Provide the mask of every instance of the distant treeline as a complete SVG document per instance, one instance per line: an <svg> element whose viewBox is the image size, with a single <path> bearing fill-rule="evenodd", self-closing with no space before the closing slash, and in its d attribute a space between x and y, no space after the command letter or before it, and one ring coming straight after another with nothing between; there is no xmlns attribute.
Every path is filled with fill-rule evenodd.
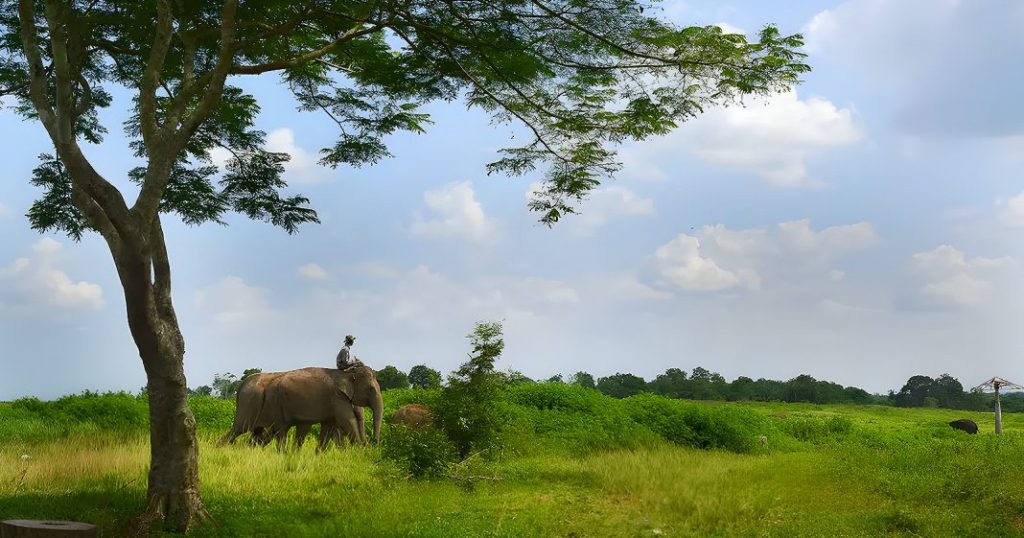
<svg viewBox="0 0 1024 538"><path fill-rule="evenodd" d="M985 410L993 408L993 396L987 393L966 391L958 380L946 373L934 378L922 375L912 376L901 389L884 395L870 393L860 388L817 379L809 375L800 375L786 381L750 378L742 375L729 383L722 375L697 366L691 372L672 367L649 381L631 373L620 373L598 378L582 370L565 379L561 374L542 380L535 380L513 370L501 373L509 383L565 383L595 389L610 397L623 398L646 392L677 399L732 401L751 401L828 404L843 403L889 405L903 407L934 407L970 410ZM382 389L435 388L442 385L442 373L425 365L416 365L407 373L389 365L376 372ZM232 398L245 377L261 370L248 368L239 379L232 374L217 375L211 385L198 387L192 393ZM1024 393L1003 394L1002 409L1006 412L1024 412Z"/></svg>

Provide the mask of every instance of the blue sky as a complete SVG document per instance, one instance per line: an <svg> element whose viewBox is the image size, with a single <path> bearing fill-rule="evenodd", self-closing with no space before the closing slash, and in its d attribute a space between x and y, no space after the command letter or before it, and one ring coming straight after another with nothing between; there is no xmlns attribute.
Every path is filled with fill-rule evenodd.
<svg viewBox="0 0 1024 538"><path fill-rule="evenodd" d="M176 304L187 345L186 372L192 387L209 382L215 373L331 365L345 333L357 335L356 356L376 367L427 364L447 372L466 359L466 336L475 320L504 319L507 348L500 365L536 377L586 370L598 376L627 371L650 378L670 367L706 367L732 379L739 375L785 379L803 373L880 392L899 387L910 375L950 373L969 386L995 375L1024 380L1024 339L1016 325L1024 313L1024 110L1018 96L1024 77L1016 67L1024 47L1024 3L1007 1L853 0L845 2L666 2L661 15L681 24L715 24L751 34L768 22L805 35L812 71L794 93L708 113L663 137L623 148L620 178L596 191L580 215L547 230L525 206L535 178L486 177L484 167L515 131L457 103L430 106L435 123L425 135L399 135L388 140L395 157L371 168L327 170L316 165L318 148L332 144L332 124L317 114L299 114L273 78L240 81L264 101L259 127L270 133L271 148L293 154L286 176L295 191L309 195L324 222L292 236L261 223L232 219L229 227L167 224ZM31 231L23 215L38 193L27 184L38 153L50 151L42 128L2 111L0 198L0 401L27 395L50 397L82 390L138 389L146 379L127 329L121 292L106 247L96 235L79 242ZM103 117L111 132L105 144L86 149L98 169L126 191L125 171L136 165L119 130L126 100L122 96Z"/></svg>

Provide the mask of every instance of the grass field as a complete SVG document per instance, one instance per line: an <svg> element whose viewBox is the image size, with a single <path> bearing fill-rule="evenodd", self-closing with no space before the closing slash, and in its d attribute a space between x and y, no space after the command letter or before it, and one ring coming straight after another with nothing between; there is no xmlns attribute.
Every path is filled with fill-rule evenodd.
<svg viewBox="0 0 1024 538"><path fill-rule="evenodd" d="M1024 455L1024 416L1005 415L1005 435L995 437L990 413L843 405L687 403L649 397L614 400L584 389L539 385L512 391L513 422L504 434L504 451L474 459L455 471L456 476L484 476L494 480L415 480L376 447L350 448L316 455L310 442L303 451L280 454L272 447L257 450L242 443L218 449L213 443L229 424L233 403L204 398L193 401L201 433L201 476L206 503L215 519L189 534L203 536L499 536L1024 536L1024 480L1018 474ZM122 536L143 503L148 453L142 400L127 395L68 398L55 404L32 402L0 404L0 518L72 519L100 524L104 536ZM951 430L946 421L970 417L983 428L977 437ZM386 392L388 409L419 397L416 391Z"/></svg>

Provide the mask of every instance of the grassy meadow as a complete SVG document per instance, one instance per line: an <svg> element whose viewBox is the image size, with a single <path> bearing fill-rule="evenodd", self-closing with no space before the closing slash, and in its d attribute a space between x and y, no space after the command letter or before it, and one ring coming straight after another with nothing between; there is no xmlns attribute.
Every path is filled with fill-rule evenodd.
<svg viewBox="0 0 1024 538"><path fill-rule="evenodd" d="M191 400L200 428L203 493L213 520L189 533L196 536L474 536L1024 536L1024 481L1018 472L1024 457L1024 415L1004 415L1005 435L994 436L992 414L934 409L906 409L878 406L683 402L646 394L618 401L591 390L559 384L527 384L511 388L506 397L510 421L501 434L502 448L458 464L446 479L415 479L378 446L335 449L318 456L310 442L299 452L278 453L274 447L253 448L242 442L221 449L214 444L230 425L234 403L201 396ZM134 396L85 394L48 402L25 400L0 404L0 518L71 519L99 524L103 536L122 536L143 505L148 457L145 400ZM384 393L389 413L405 402L431 402L432 391L398 390ZM974 437L951 429L945 423L956 418L973 418L983 431Z"/></svg>

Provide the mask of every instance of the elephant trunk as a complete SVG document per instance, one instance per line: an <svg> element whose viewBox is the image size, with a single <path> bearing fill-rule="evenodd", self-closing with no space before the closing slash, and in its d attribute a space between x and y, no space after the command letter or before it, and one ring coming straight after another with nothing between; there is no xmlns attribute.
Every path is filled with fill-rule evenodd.
<svg viewBox="0 0 1024 538"><path fill-rule="evenodd" d="M380 441L381 429L384 405L382 396L380 391L378 389L370 403L370 406L374 416L373 419L373 428L374 442L379 443Z"/></svg>

